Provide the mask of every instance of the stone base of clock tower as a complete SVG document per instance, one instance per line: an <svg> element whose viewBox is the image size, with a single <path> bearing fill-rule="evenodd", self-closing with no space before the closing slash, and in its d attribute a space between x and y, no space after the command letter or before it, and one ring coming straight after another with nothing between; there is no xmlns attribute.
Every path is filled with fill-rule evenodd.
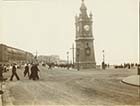
<svg viewBox="0 0 140 106"><path fill-rule="evenodd" d="M75 66L75 67L77 70L79 66L79 69L90 69L94 68L95 70L96 66L96 63L94 62L81 62L77 63L76 61Z"/></svg>

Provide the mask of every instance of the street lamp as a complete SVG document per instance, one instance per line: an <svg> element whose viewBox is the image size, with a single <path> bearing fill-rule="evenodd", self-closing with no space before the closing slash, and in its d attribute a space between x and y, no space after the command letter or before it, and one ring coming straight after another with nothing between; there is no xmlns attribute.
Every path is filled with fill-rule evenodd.
<svg viewBox="0 0 140 106"><path fill-rule="evenodd" d="M69 71L69 52L67 52L67 68Z"/></svg>
<svg viewBox="0 0 140 106"><path fill-rule="evenodd" d="M80 55L80 50L81 49L77 48L77 55L76 53L77 57L77 70L79 71L80 70L79 61L80 57L79 59Z"/></svg>
<svg viewBox="0 0 140 106"><path fill-rule="evenodd" d="M104 50L102 50L103 56L102 68L103 69L105 69L105 57Z"/></svg>
<svg viewBox="0 0 140 106"><path fill-rule="evenodd" d="M102 50L103 56L103 62L105 62L105 57L104 52L106 51Z"/></svg>
<svg viewBox="0 0 140 106"><path fill-rule="evenodd" d="M79 54L77 55L78 57L78 65L77 70L79 71L80 70L79 63Z"/></svg>
<svg viewBox="0 0 140 106"><path fill-rule="evenodd" d="M72 48L69 49L72 49L72 59L73 69L74 67L74 51L75 47L74 49L74 44L72 44Z"/></svg>
<svg viewBox="0 0 140 106"><path fill-rule="evenodd" d="M67 52L67 64L69 64L69 52Z"/></svg>

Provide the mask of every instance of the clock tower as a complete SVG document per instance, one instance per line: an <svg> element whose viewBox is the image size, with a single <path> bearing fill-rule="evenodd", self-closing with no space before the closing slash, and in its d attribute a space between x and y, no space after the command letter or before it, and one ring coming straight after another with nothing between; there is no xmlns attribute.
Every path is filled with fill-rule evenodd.
<svg viewBox="0 0 140 106"><path fill-rule="evenodd" d="M76 16L75 18L76 34L76 41L75 39L76 45L76 62L75 64L77 68L83 69L96 68L95 55L94 50L94 46L93 41L94 41L93 37L92 28L92 16L91 12L88 16L87 11L87 9L84 3L84 0L82 0L82 3L80 8L80 12L79 16Z"/></svg>

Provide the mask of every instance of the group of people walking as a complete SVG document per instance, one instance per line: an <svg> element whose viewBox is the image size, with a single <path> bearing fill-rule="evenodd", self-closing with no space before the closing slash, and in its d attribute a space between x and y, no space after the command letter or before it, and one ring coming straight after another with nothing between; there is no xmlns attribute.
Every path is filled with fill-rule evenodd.
<svg viewBox="0 0 140 106"><path fill-rule="evenodd" d="M24 78L27 74L29 78L29 79L38 80L39 80L39 74L38 76L39 69L38 68L38 64L32 64L31 69L31 73L30 70L29 65L28 63L25 67L23 74L24 74ZM16 71L17 70L16 65L17 64L13 64L12 69L12 74L10 78L10 81L12 81L14 76L18 79L16 80L20 80L20 79Z"/></svg>

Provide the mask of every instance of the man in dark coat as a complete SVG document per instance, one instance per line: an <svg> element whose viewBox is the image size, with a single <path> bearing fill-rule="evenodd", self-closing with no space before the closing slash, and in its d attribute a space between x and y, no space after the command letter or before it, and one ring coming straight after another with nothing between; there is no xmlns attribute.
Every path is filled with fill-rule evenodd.
<svg viewBox="0 0 140 106"><path fill-rule="evenodd" d="M16 68L15 63L12 68L12 74L10 80L11 81L12 81L14 76L16 76L17 80L20 80L16 72Z"/></svg>
<svg viewBox="0 0 140 106"><path fill-rule="evenodd" d="M38 68L38 64L36 64L35 67L35 76L36 78L35 79L39 80L39 74L38 76L39 69Z"/></svg>
<svg viewBox="0 0 140 106"><path fill-rule="evenodd" d="M3 79L3 67L1 63L0 65L0 81L4 80Z"/></svg>
<svg viewBox="0 0 140 106"><path fill-rule="evenodd" d="M25 67L24 74L24 78L26 75L27 73L29 78L29 67L28 63Z"/></svg>
<svg viewBox="0 0 140 106"><path fill-rule="evenodd" d="M35 65L32 65L31 69L31 73L29 79L30 79L37 80L35 79L39 80L38 72L39 70L37 66L37 64L33 64Z"/></svg>

